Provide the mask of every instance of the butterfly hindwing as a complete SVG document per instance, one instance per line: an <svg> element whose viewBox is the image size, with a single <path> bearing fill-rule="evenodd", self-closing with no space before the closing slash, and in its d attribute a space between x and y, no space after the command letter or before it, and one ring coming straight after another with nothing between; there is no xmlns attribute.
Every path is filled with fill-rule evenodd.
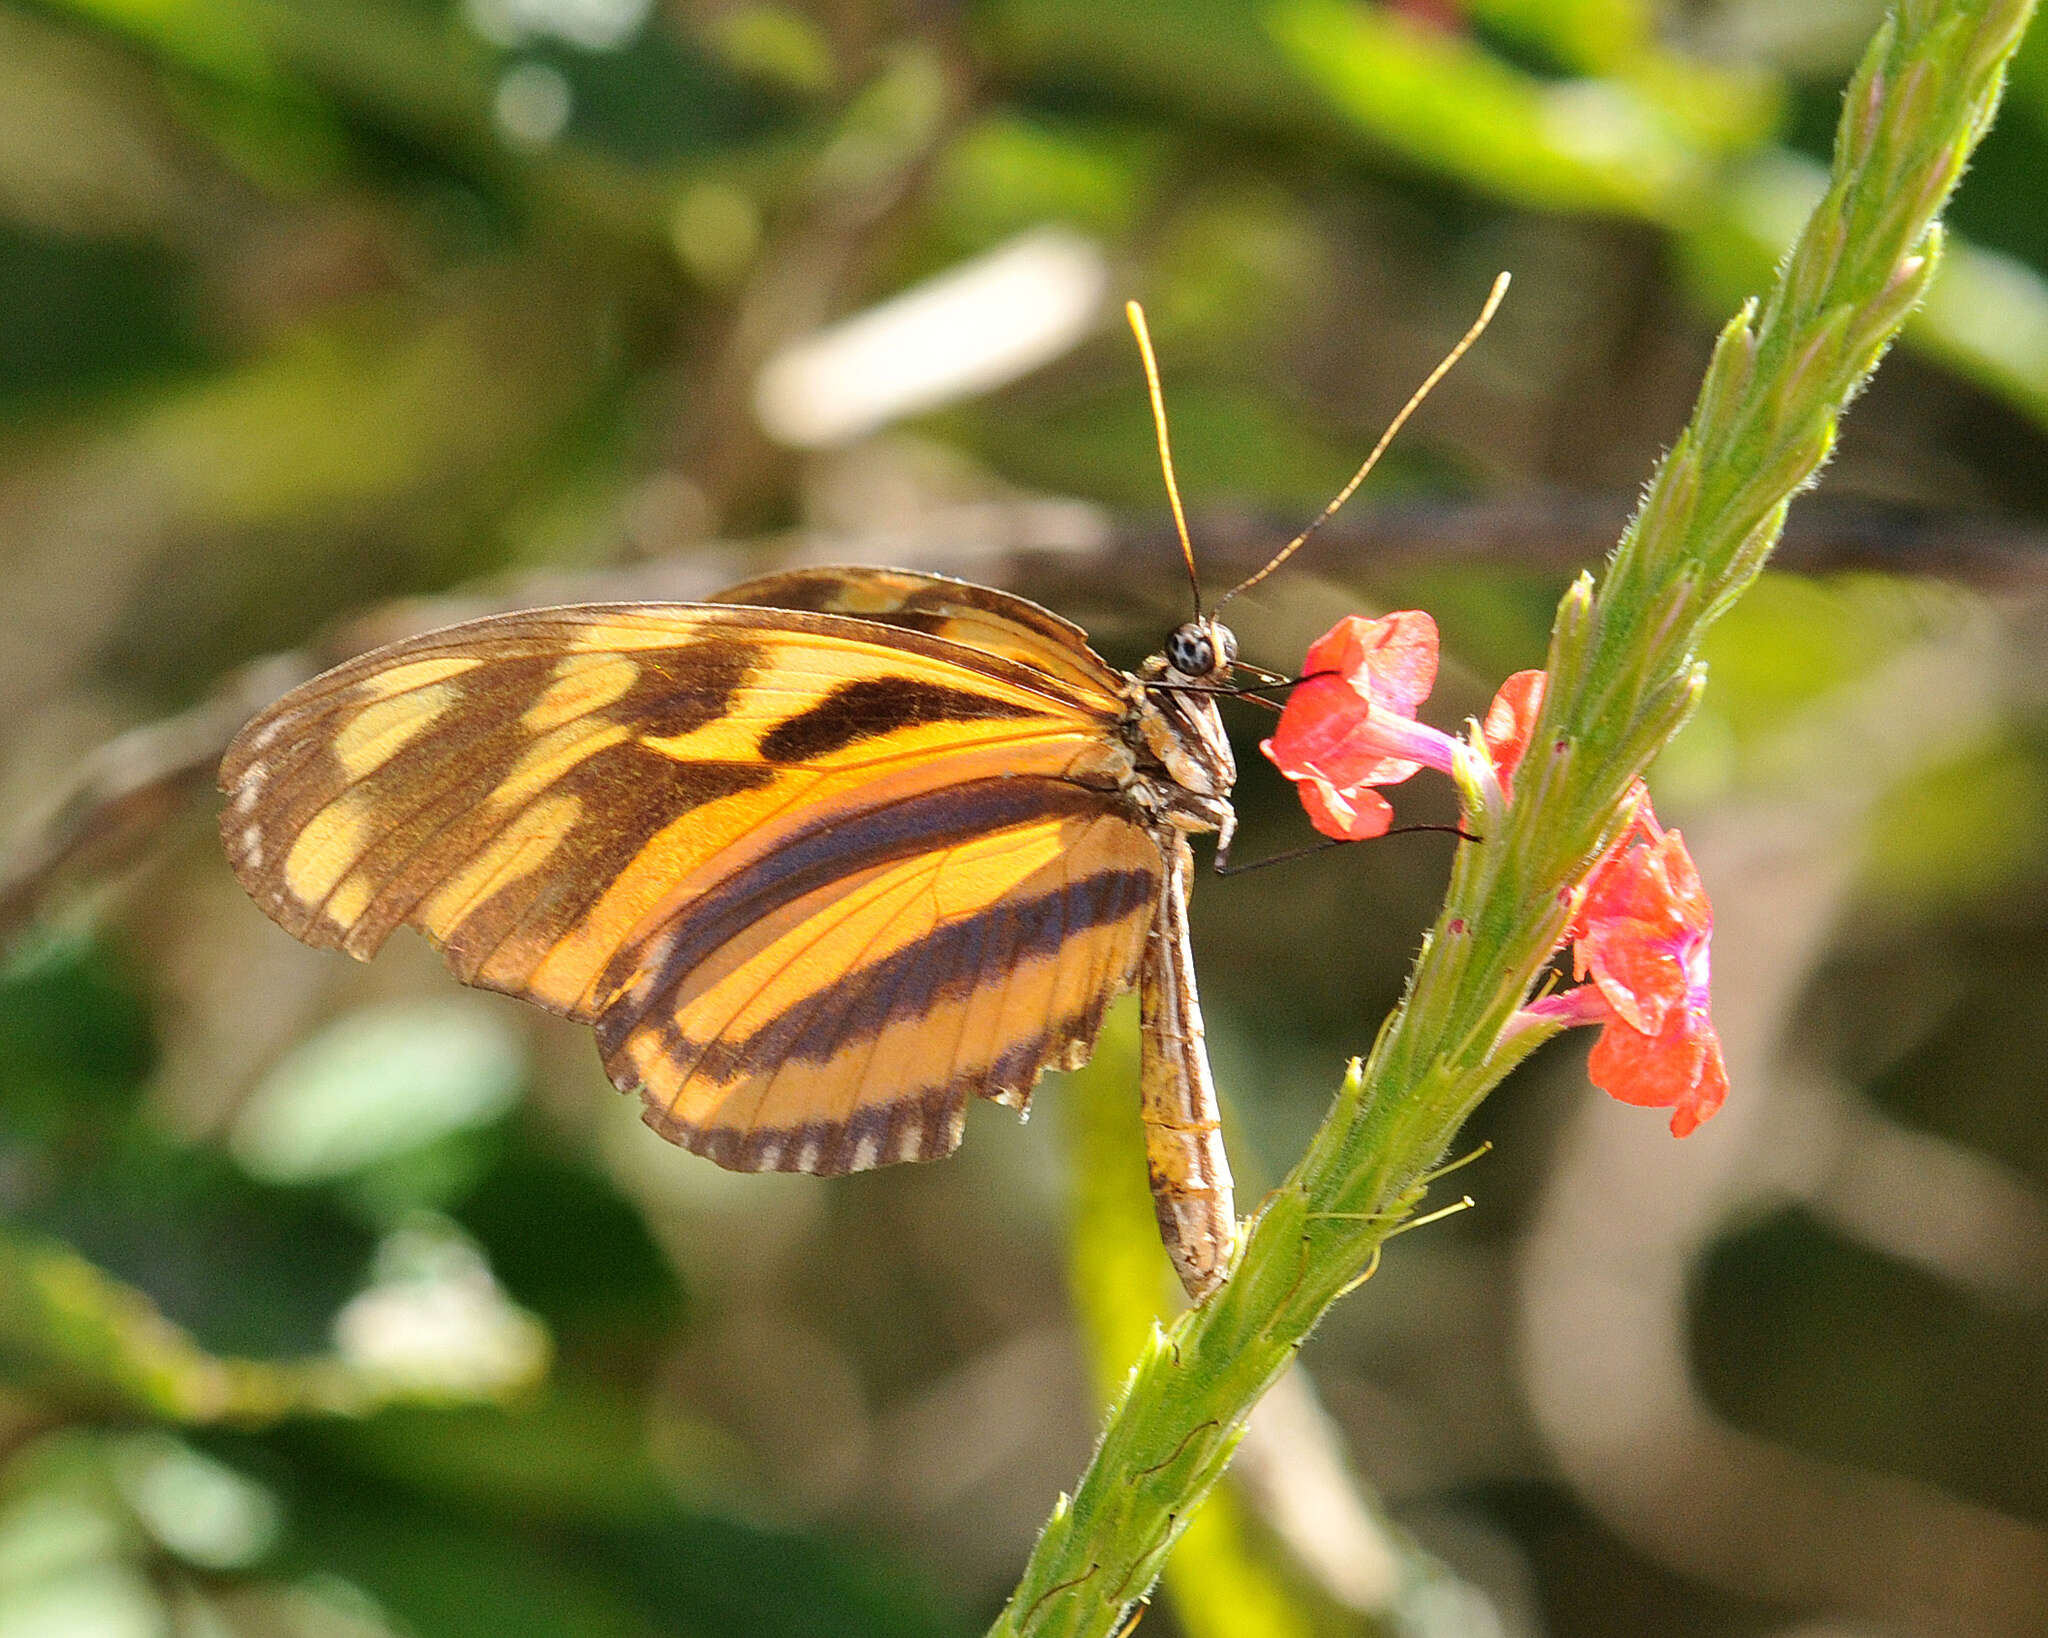
<svg viewBox="0 0 2048 1638"><path fill-rule="evenodd" d="M1023 664L1091 692L1118 694L1123 679L1091 650L1081 628L1033 602L1010 593L946 576L903 570L842 566L819 566L782 571L759 577L718 594L717 602L836 613L924 633Z"/></svg>
<svg viewBox="0 0 2048 1638"><path fill-rule="evenodd" d="M958 784L795 837L755 867L735 873L657 929L631 957L635 978L596 1026L614 1080L641 1084L656 1129L734 1169L840 1172L950 1152L970 1094L1021 1105L1044 1067L1078 1062L1092 1046L1106 1003L1132 983L1162 887L1161 854L1149 835L1097 794L1058 780L999 778Z"/></svg>
<svg viewBox="0 0 2048 1638"><path fill-rule="evenodd" d="M1078 630L1020 600L933 577L880 574L871 619L800 609L688 605L591 607L499 616L401 643L348 663L287 696L245 728L223 762L223 833L236 871L259 904L299 937L365 958L408 922L441 948L457 976L596 1023L615 1080L645 1086L651 1124L730 1166L835 1171L949 1150L968 1094L1023 1100L1041 1068L1086 1049L1109 997L1131 982L1159 881L1159 851L1100 770L1122 711L1118 676L1088 651ZM759 582L799 601L846 603L848 571L804 571Z"/></svg>

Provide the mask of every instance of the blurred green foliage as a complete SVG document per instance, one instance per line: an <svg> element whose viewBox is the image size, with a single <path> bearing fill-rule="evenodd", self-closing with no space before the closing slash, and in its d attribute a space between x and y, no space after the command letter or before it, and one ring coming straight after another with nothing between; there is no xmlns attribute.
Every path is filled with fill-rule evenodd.
<svg viewBox="0 0 2048 1638"><path fill-rule="evenodd" d="M1088 236L1151 314L1197 521L1298 519L1330 494L1506 264L1515 298L1374 480L1388 528L1488 497L1627 496L1681 421L1715 324L1766 276L1807 204L1873 4L985 0L959 7L695 0L0 0L0 792L27 831L88 745L206 697L234 667L402 599L539 573L563 596L618 566L743 564L747 543L787 527L969 545L984 503L1071 497L1117 534L1113 592L1075 609L1119 656L1142 650L1184 593L1171 558L1121 550L1158 510L1143 384L1107 322L1042 371L848 449L798 453L760 430L749 395L764 360L818 326L1051 222ZM582 1035L457 989L435 964L395 947L368 971L296 948L234 893L199 802L164 818L151 856L24 938L0 971L0 1634L953 1634L992 1612L1058 1485L1069 1483L1162 1274L1130 1151L1128 1042L1044 1098L1086 1108L1061 1145L988 1109L946 1166L849 1180L732 1179L655 1143L604 1086ZM1945 280L1849 426L1829 491L1890 508L1888 520L1969 517L2002 552L1766 586L1713 634L1708 705L1659 769L1660 806L1694 833L1735 815L1804 837L1806 874L1850 861L1770 1019L1797 1020L1779 1057L1905 1132L1970 1156L2008 1250L1949 1267L1824 1190L1775 1179L1699 1229L1689 1311L1705 1395L1734 1424L1812 1457L1915 1479L2045 1530L2042 1273L2022 1255L2048 1185L2038 1066L2048 1054L2048 764L2034 608L2048 477L2048 40L2037 29L1959 203ZM1761 1634L1828 1600L1672 1565L1543 1451L1507 1316L1580 1090L1566 1063L1524 1077L1481 1116L1499 1151L1471 1175L1484 1210L1412 1238L1310 1356L1333 1416L1415 1552L1409 1609L1348 1606L1306 1572L1253 1499L1226 1492L1146 1630L1374 1633L1508 1632ZM1195 912L1220 1081L1276 1093L1229 1112L1246 1197L1278 1173L1392 997L1441 884L1442 848L1424 836L1204 887ZM1345 607L1425 602L1446 628L1445 722L1537 656L1558 586L1604 540L1558 537L1534 504L1485 556L1325 542L1243 611L1241 632L1276 667ZM1303 840L1245 742L1245 858ZM1780 1153L1835 1152L1842 1129L1810 1123ZM1926 1203L1977 1201L1941 1170ZM1426 1582L1448 1563L1485 1596Z"/></svg>

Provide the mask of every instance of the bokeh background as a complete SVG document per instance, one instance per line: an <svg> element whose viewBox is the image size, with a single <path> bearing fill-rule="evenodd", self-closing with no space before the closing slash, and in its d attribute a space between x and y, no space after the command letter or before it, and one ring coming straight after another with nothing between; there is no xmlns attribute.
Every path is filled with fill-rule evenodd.
<svg viewBox="0 0 2048 1638"><path fill-rule="evenodd" d="M969 1634L991 1617L1169 1281L1143 1195L1128 1014L1087 1072L1045 1085L1029 1125L983 1106L953 1160L840 1181L730 1177L646 1133L578 1029L455 985L409 934L367 968L298 947L240 896L214 840L211 765L238 721L298 678L371 642L498 606L621 596L686 597L800 558L932 566L1015 587L1077 617L1128 662L1186 609L1121 298L1149 304L1205 574L1226 585L1319 507L1509 267L1509 304L1345 516L1233 614L1249 656L1282 668L1339 612L1425 605L1445 630L1444 724L1539 655L1556 593L1602 553L1687 407L1715 328L1768 274L1810 200L1873 0L816 0L0 0L0 1085L0 1633L17 1638ZM1736 1092L1695 1139L1597 1097L1565 1042L1502 1087L1473 1125L1472 1210L1398 1240L1256 1424L1235 1476L1184 1545L1146 1635L2016 1635L2048 1632L2048 214L2048 38L2038 29L1959 201L1944 281L1866 394L1771 576L1712 636L1707 704L1655 773L1659 811L1684 827L1717 901L1717 1007ZM1197 947L1243 1201L1280 1175L1389 1005L1445 875L1445 841L1422 834L1200 884ZM1244 860L1310 839L1242 712ZM1413 789L1404 818L1445 818L1443 794Z"/></svg>

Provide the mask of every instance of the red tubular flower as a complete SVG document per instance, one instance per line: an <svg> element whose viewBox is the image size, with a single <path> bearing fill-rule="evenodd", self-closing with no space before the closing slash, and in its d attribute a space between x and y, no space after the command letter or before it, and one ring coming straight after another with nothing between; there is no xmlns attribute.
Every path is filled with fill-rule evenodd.
<svg viewBox="0 0 2048 1638"><path fill-rule="evenodd" d="M1414 719L1414 710L1434 686L1439 641L1432 617L1420 611L1398 611L1376 620L1347 616L1308 649L1303 671L1309 679L1295 688L1273 736L1260 749L1289 778L1297 782L1304 807L1320 832L1343 840L1361 840L1382 835L1391 827L1393 809L1374 787L1403 782L1425 764L1449 773L1456 751L1455 739Z"/></svg>
<svg viewBox="0 0 2048 1638"><path fill-rule="evenodd" d="M1711 907L1680 832L1662 830L1644 798L1637 823L1623 843L1600 862L1589 877L1571 931L1576 975L1593 982L1523 1008L1523 1016L1571 1024L1599 1023L1604 1026L1587 1064L1594 1084L1624 1103L1672 1109L1672 1132L1682 1137L1692 1132L1721 1106L1729 1089L1724 1059L1709 1013Z"/></svg>
<svg viewBox="0 0 2048 1638"><path fill-rule="evenodd" d="M1580 986L1533 1002L1516 1015L1521 1023L1601 1024L1588 1066L1593 1083L1624 1103L1670 1108L1673 1134L1687 1136L1719 1108L1729 1090L1724 1058L1708 1012L1712 910L1680 833L1660 827L1641 783L1628 796L1636 815L1624 836L1588 872L1566 933ZM1292 781L1317 830L1343 840L1382 836L1391 826L1393 809L1375 787L1400 783L1425 765L1452 773L1461 742L1413 719L1436 677L1437 628L1425 612L1400 611L1376 620L1348 616L1309 648L1304 673L1263 752ZM1548 675L1531 669L1501 684L1478 735L1505 798L1528 747L1543 704Z"/></svg>

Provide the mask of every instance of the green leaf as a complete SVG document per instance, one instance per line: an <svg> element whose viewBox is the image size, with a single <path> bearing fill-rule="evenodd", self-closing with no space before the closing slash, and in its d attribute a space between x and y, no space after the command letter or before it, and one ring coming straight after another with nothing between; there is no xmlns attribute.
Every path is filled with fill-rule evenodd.
<svg viewBox="0 0 2048 1638"><path fill-rule="evenodd" d="M1591 78L1547 83L1514 68L1466 36L1431 29L1387 8L1344 5L1335 0L1283 0L1266 14L1273 37L1301 75L1365 132L1402 154L1515 201L1548 209L1593 210L1672 220L1694 200L1707 180L1702 155L1659 107L1624 80Z"/></svg>
<svg viewBox="0 0 2048 1638"><path fill-rule="evenodd" d="M362 1171L375 1163L422 1149L441 1137L494 1122L510 1111L525 1077L525 1051L515 1025L487 1002L450 998L365 1009L341 1019L293 1050L269 1073L243 1106L231 1133L232 1151L251 1175L273 1184L329 1181Z"/></svg>

